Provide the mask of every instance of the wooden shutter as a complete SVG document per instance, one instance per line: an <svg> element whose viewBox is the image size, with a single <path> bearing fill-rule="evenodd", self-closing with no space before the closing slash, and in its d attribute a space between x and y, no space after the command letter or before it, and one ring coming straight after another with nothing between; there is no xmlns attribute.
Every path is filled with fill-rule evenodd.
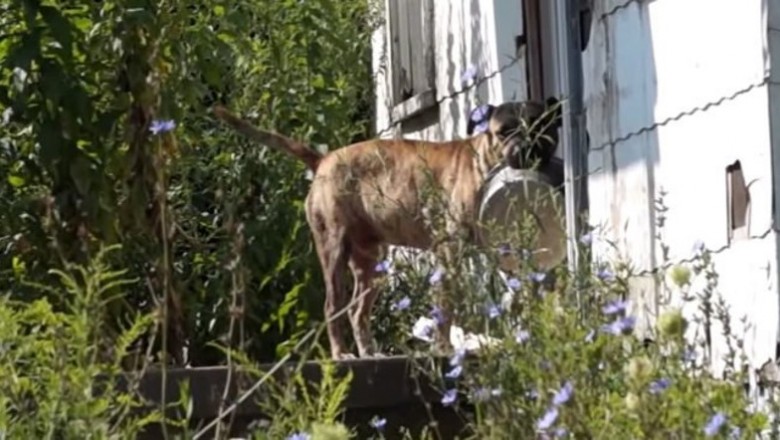
<svg viewBox="0 0 780 440"><path fill-rule="evenodd" d="M433 26L432 5L432 0L388 0L389 4L392 59L393 69L393 100L396 105L406 100L429 90L434 86Z"/></svg>

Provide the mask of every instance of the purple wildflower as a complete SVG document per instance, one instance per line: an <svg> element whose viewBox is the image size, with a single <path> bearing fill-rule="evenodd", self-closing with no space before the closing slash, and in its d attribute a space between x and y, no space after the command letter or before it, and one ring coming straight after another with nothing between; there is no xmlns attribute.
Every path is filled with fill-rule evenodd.
<svg viewBox="0 0 780 440"><path fill-rule="evenodd" d="M472 110L470 114L470 120L473 122L487 122L489 109L489 105L481 105Z"/></svg>
<svg viewBox="0 0 780 440"><path fill-rule="evenodd" d="M501 307L495 304L490 304L487 306L487 310L486 312L489 319L494 319L500 316L502 312Z"/></svg>
<svg viewBox="0 0 780 440"><path fill-rule="evenodd" d="M723 412L718 412L712 416L705 426L703 430L706 437L712 437L719 433L721 429L727 421L727 417Z"/></svg>
<svg viewBox="0 0 780 440"><path fill-rule="evenodd" d="M569 401L573 393L573 384L568 380L559 391L554 395L553 400L553 406L559 406Z"/></svg>
<svg viewBox="0 0 780 440"><path fill-rule="evenodd" d="M454 403L457 398L457 390L455 389L451 389L446 391L445 391L442 397L441 401L442 405L447 406L448 406Z"/></svg>
<svg viewBox="0 0 780 440"><path fill-rule="evenodd" d="M554 437L557 438L562 438L568 435L568 431L564 428L563 427L559 427L555 429L554 433Z"/></svg>
<svg viewBox="0 0 780 440"><path fill-rule="evenodd" d="M176 126L175 121L171 120L153 120L150 127L150 132L155 135L162 133L169 132L173 130Z"/></svg>
<svg viewBox="0 0 780 440"><path fill-rule="evenodd" d="M449 362L450 366L456 366L461 365L466 355L466 350L461 348L462 349L457 349L454 354L450 359Z"/></svg>
<svg viewBox="0 0 780 440"><path fill-rule="evenodd" d="M445 374L445 377L449 379L455 379L459 377L462 373L462 366L458 365L454 367L449 371L449 372Z"/></svg>
<svg viewBox="0 0 780 440"><path fill-rule="evenodd" d="M519 344L521 344L525 342L530 339L530 335L529 331L521 329L518 329L515 333L515 341Z"/></svg>
<svg viewBox="0 0 780 440"><path fill-rule="evenodd" d="M511 254L512 252L510 245L507 243L502 243L497 247L497 251L500 255L505 256Z"/></svg>
<svg viewBox="0 0 780 440"><path fill-rule="evenodd" d="M286 438L286 440L310 440L311 436L307 433L303 432L299 432L291 435Z"/></svg>
<svg viewBox="0 0 780 440"><path fill-rule="evenodd" d="M602 268L597 271L596 276L598 279L605 282L609 282L614 280L615 279L615 275L610 269L606 268Z"/></svg>
<svg viewBox="0 0 780 440"><path fill-rule="evenodd" d="M470 81L474 80L477 74L477 69L475 65L469 65L463 73L461 77L462 82L465 84L469 83Z"/></svg>
<svg viewBox="0 0 780 440"><path fill-rule="evenodd" d="M446 322L446 318L445 318L443 310L438 306L433 306L430 313L430 317L435 321L436 325L441 325Z"/></svg>
<svg viewBox="0 0 780 440"><path fill-rule="evenodd" d="M741 439L741 428L737 427L732 427L732 428L728 436L729 440L737 440Z"/></svg>
<svg viewBox="0 0 780 440"><path fill-rule="evenodd" d="M420 319L414 325L412 329L412 334L417 338L428 342L432 341L432 334L435 328L435 324L431 322L426 320Z"/></svg>
<svg viewBox="0 0 780 440"><path fill-rule="evenodd" d="M659 394L666 390L670 386L671 382L668 378L663 378L656 381L651 382L649 386L649 392L652 394Z"/></svg>
<svg viewBox="0 0 780 440"><path fill-rule="evenodd" d="M558 412L557 408L553 407L548 410L537 422L537 429L542 430L546 430L550 428L554 424L558 417Z"/></svg>
<svg viewBox="0 0 780 440"><path fill-rule="evenodd" d="M530 281L538 283L542 283L546 278L546 274L542 272L534 272L528 275L528 277Z"/></svg>
<svg viewBox="0 0 780 440"><path fill-rule="evenodd" d="M408 296L404 296L404 297L397 301L391 305L391 310L396 310L401 311L405 310L409 308L411 304L411 300Z"/></svg>
<svg viewBox="0 0 780 440"><path fill-rule="evenodd" d="M706 249L704 241L698 240L692 245L692 250L695 255L699 255L703 253Z"/></svg>
<svg viewBox="0 0 780 440"><path fill-rule="evenodd" d="M534 389L528 390L525 394L526 397L531 400L535 400L537 399L539 395L537 391Z"/></svg>
<svg viewBox="0 0 780 440"><path fill-rule="evenodd" d="M387 420L384 418L375 417L375 418L371 420L370 425L372 427L377 430L381 430L386 426Z"/></svg>
<svg viewBox="0 0 780 440"><path fill-rule="evenodd" d="M438 266L430 276L429 278L429 282L431 285L435 285L441 282L442 279L444 275L444 271L445 270Z"/></svg>
<svg viewBox="0 0 780 440"><path fill-rule="evenodd" d="M509 287L514 290L519 290L522 286L522 282L516 278L508 278L507 283L508 287Z"/></svg>
<svg viewBox="0 0 780 440"><path fill-rule="evenodd" d="M591 245L593 241L593 237L592 232L588 232L583 234L580 238L580 243L586 246L590 246Z"/></svg>
<svg viewBox="0 0 780 440"><path fill-rule="evenodd" d="M375 269L374 267L375 272L380 273L386 273L390 270L391 264L390 260L385 260L376 264Z"/></svg>
<svg viewBox="0 0 780 440"><path fill-rule="evenodd" d="M663 378L650 382L649 388L650 394L659 394L665 391L672 383L669 379Z"/></svg>
<svg viewBox="0 0 780 440"><path fill-rule="evenodd" d="M625 312L626 308L628 307L629 303L628 301L614 300L603 307L602 312L607 315L617 314L620 313Z"/></svg>
<svg viewBox="0 0 780 440"><path fill-rule="evenodd" d="M636 322L636 318L631 316L627 316L629 317L619 318L612 322L613 323L603 325L601 329L603 332L615 335L619 335L627 332L632 330Z"/></svg>

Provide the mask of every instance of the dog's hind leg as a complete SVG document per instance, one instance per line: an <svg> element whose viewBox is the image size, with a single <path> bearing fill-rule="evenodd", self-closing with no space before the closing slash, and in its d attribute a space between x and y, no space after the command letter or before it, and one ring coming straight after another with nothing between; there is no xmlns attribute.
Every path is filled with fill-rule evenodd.
<svg viewBox="0 0 780 440"><path fill-rule="evenodd" d="M343 283L344 273L347 267L348 253L345 228L324 228L314 233L314 241L323 272L325 288L325 296L324 315L326 323L332 358L335 360L353 357L346 345L342 328L344 317L335 318L336 314L340 312L348 303Z"/></svg>
<svg viewBox="0 0 780 440"><path fill-rule="evenodd" d="M376 354L371 327L371 319L373 307L379 294L373 283L376 273L376 265L380 256L380 247L374 244L368 245L361 243L360 247L353 244L350 256L349 263L354 279L353 301L354 305L350 313L350 319L357 348L360 357L368 357Z"/></svg>

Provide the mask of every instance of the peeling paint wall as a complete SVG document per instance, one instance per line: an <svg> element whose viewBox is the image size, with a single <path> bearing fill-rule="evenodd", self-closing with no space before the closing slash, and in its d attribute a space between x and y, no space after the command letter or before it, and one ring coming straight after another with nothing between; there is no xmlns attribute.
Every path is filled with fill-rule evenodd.
<svg viewBox="0 0 780 440"><path fill-rule="evenodd" d="M585 102L590 140L589 167L590 223L603 227L602 241L594 252L603 258L626 257L640 270L651 270L664 264L660 243L668 245L670 262L691 258L694 243L701 240L709 250L720 250L713 257L719 275L719 290L731 309L735 330L745 335L747 351L755 367L774 356L778 330L777 247L773 226L773 181L767 85L765 12L761 0L658 0L650 2L630 2L625 8L613 9L626 0L596 1L590 44L584 53ZM749 236L728 242L726 167L739 159L750 187ZM636 303L648 326L658 311L681 300L676 293L668 302L651 276L635 281ZM724 355L725 345L717 337L719 330L714 328L713 359ZM668 211L659 216L655 203L661 196ZM746 318L748 327L744 333L738 318Z"/></svg>

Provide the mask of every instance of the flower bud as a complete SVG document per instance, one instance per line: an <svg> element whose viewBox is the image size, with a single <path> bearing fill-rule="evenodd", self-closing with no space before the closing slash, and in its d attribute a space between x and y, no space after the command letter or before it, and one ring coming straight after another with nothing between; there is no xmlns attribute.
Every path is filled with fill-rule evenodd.
<svg viewBox="0 0 780 440"><path fill-rule="evenodd" d="M646 356L640 356L631 359L624 369L628 377L634 382L642 384L649 380L653 376L654 368L652 361Z"/></svg>
<svg viewBox="0 0 780 440"><path fill-rule="evenodd" d="M688 267L680 265L672 267L669 272L669 276L672 282L679 287L683 287L689 285L691 280L691 271Z"/></svg>
<svg viewBox="0 0 780 440"><path fill-rule="evenodd" d="M658 319L657 326L660 334L666 337L681 337L684 333L687 327L687 321L684 317L680 309L672 309L662 314Z"/></svg>
<svg viewBox="0 0 780 440"><path fill-rule="evenodd" d="M319 423L314 423L312 426L312 431L311 440L349 440L351 437L349 430L342 424L338 422L329 424Z"/></svg>
<svg viewBox="0 0 780 440"><path fill-rule="evenodd" d="M625 397L624 401L625 401L626 408L630 411L634 412L638 410L641 404L641 400L639 396L633 392L629 392Z"/></svg>

